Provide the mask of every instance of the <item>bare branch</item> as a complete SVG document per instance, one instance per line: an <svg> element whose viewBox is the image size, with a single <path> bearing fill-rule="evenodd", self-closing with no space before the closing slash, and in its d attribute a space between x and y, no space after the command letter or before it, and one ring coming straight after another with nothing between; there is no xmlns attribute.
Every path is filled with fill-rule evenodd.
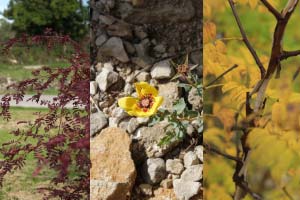
<svg viewBox="0 0 300 200"><path fill-rule="evenodd" d="M280 12L277 11L268 1L269 0L261 0L261 1L270 12L274 15L277 20L283 19L283 17L280 13Z"/></svg>
<svg viewBox="0 0 300 200"><path fill-rule="evenodd" d="M296 50L294 51L283 51L281 56L280 59L280 60L284 60L290 58L288 57L292 57L300 55L300 50Z"/></svg>
<svg viewBox="0 0 300 200"><path fill-rule="evenodd" d="M207 151L220 155L228 159L232 160L236 162L242 163L243 162L239 159L235 157L222 152L219 150L215 148L208 144L204 143L203 145Z"/></svg>
<svg viewBox="0 0 300 200"><path fill-rule="evenodd" d="M234 0L228 0L229 3L234 16L237 24L239 28L241 34L244 42L247 47L252 55L256 63L259 68L261 74L261 78L263 78L265 75L266 71L256 52L252 46L249 41L242 25L239 17L236 10L235 5L233 1Z"/></svg>
<svg viewBox="0 0 300 200"><path fill-rule="evenodd" d="M295 199L289 194L289 193L286 188L287 187L283 187L282 189L285 194L288 198L288 199L293 200Z"/></svg>

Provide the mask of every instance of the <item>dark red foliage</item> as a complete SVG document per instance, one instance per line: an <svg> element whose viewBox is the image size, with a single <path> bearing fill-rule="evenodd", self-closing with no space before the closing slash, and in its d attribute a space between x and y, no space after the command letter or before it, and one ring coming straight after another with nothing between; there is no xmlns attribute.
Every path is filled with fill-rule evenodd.
<svg viewBox="0 0 300 200"><path fill-rule="evenodd" d="M47 105L49 109L47 113L36 113L36 118L32 123L25 120L17 123L27 123L30 128L23 130L18 129L11 132L16 139L0 146L0 153L5 157L0 162L0 182L1 186L6 173L22 168L25 164L27 154L33 153L37 162L37 168L32 175L38 175L41 170L46 166L56 170L57 174L52 180L53 185L49 188L40 188L41 191L47 191L45 194L45 199L50 199L53 197L58 197L66 200L89 199L89 171L90 167L89 152L90 137L89 132L89 63L89 54L68 36L63 36L53 33L48 30L42 35L31 37L24 35L20 38L15 38L8 41L2 51L9 52L15 45L28 47L29 48L34 45L41 45L45 46L47 51L58 45L66 46L72 49L70 54L63 57L71 64L67 67L62 68L44 67L42 69L33 71L31 79L22 81L8 87L15 92L5 95L1 100L1 108L0 116L5 120L11 120L10 107L10 101L18 102L23 101L24 96L29 89L35 91L35 93L30 100L42 105ZM51 101L40 101L40 96L54 84L58 86L58 95ZM73 103L72 109L66 107L67 103Z"/></svg>

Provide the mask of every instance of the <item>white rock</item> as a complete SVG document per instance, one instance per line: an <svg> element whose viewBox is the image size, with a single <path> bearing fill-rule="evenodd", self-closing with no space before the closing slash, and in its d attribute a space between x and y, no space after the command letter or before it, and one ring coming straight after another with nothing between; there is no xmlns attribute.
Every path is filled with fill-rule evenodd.
<svg viewBox="0 0 300 200"><path fill-rule="evenodd" d="M184 156L184 166L187 168L193 165L195 165L199 164L199 160L197 156L194 152L191 151L187 152Z"/></svg>
<svg viewBox="0 0 300 200"><path fill-rule="evenodd" d="M109 127L113 127L114 128L118 127L119 120L117 118L111 117L109 119Z"/></svg>
<svg viewBox="0 0 300 200"><path fill-rule="evenodd" d="M160 182L165 178L167 174L166 172L166 168L164 160L160 158L150 158L144 163L143 168L143 172L142 172L144 180L149 184L156 184Z"/></svg>
<svg viewBox="0 0 300 200"><path fill-rule="evenodd" d="M145 124L149 121L149 118L131 118L128 124L127 129L128 133L132 133L139 127Z"/></svg>
<svg viewBox="0 0 300 200"><path fill-rule="evenodd" d="M106 63L103 64L103 68L104 68L112 72L113 70L114 72L113 64L110 62Z"/></svg>
<svg viewBox="0 0 300 200"><path fill-rule="evenodd" d="M90 132L92 136L96 135L98 133L106 126L108 122L106 117L102 112L98 112L96 113L92 113L90 116Z"/></svg>
<svg viewBox="0 0 300 200"><path fill-rule="evenodd" d="M173 183L174 191L176 195L176 197L180 200L190 200L193 196L197 195L200 190L201 184L198 182L189 181L185 181L180 179L176 179L172 181L174 182Z"/></svg>
<svg viewBox="0 0 300 200"><path fill-rule="evenodd" d="M118 107L117 107L115 108L114 108L111 115L113 116L111 117L114 117L120 120L121 120L129 116L122 108Z"/></svg>
<svg viewBox="0 0 300 200"><path fill-rule="evenodd" d="M116 83L119 79L119 75L115 72L107 70L109 69L103 68L100 74L96 77L96 81L100 90L104 92L105 91L111 86Z"/></svg>
<svg viewBox="0 0 300 200"><path fill-rule="evenodd" d="M203 169L203 165L201 164L197 165L194 165L189 167L182 173L181 178L182 180L189 181L200 181L202 178Z"/></svg>
<svg viewBox="0 0 300 200"><path fill-rule="evenodd" d="M159 95L164 97L164 101L162 105L162 107L171 111L172 109L173 102L178 99L181 95L181 88L178 88L178 83L174 82L167 82L169 83L158 84ZM153 78L152 80L154 80Z"/></svg>
<svg viewBox="0 0 300 200"><path fill-rule="evenodd" d="M140 81L148 82L150 79L150 74L147 72L140 72L136 77L137 80Z"/></svg>
<svg viewBox="0 0 300 200"><path fill-rule="evenodd" d="M173 159L168 159L166 162L166 168L167 172L174 174L181 174L184 169L184 167L180 159L176 159L172 160Z"/></svg>
<svg viewBox="0 0 300 200"><path fill-rule="evenodd" d="M114 57L122 62L128 62L129 60L128 56L123 45L123 43L121 39L117 37L112 37L107 41L99 48L98 53L98 57L102 55L110 56Z"/></svg>
<svg viewBox="0 0 300 200"><path fill-rule="evenodd" d="M195 153L202 163L203 163L204 158L203 157L203 146L199 145L200 146L196 146L194 150Z"/></svg>
<svg viewBox="0 0 300 200"><path fill-rule="evenodd" d="M165 60L160 62L154 64L154 65L151 70L151 74L152 78L156 79L160 79L171 78L174 74L174 70L170 65L169 60Z"/></svg>
<svg viewBox="0 0 300 200"><path fill-rule="evenodd" d="M95 81L91 81L90 84L90 95L95 95L97 90L97 83Z"/></svg>

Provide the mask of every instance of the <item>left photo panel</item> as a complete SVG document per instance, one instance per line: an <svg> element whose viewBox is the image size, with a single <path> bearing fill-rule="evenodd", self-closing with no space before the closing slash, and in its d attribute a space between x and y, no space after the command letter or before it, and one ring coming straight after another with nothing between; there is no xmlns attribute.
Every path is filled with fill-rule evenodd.
<svg viewBox="0 0 300 200"><path fill-rule="evenodd" d="M82 200L89 199L90 187L90 126L90 112L89 79L90 75L89 22L89 0L48 1L40 0L0 0L0 7L0 140L0 200L22 200L67 199Z"/></svg>
<svg viewBox="0 0 300 200"><path fill-rule="evenodd" d="M90 199L95 200L175 200L179 199L190 200L202 200L202 182L203 160L202 132L203 128L202 111L202 0L164 0L156 1L134 0L91 0L91 61L90 88L91 102L90 129L91 133L90 154L91 162Z"/></svg>

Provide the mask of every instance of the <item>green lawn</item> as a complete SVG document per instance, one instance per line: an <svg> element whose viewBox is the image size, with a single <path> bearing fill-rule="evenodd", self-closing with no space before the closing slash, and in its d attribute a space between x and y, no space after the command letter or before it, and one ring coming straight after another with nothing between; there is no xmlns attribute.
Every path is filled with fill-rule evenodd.
<svg viewBox="0 0 300 200"><path fill-rule="evenodd" d="M32 72L35 65L12 65L4 64L0 64L0 77L11 77L11 79L17 81L21 81L26 79L33 78ZM68 63L52 63L54 64L49 64L46 66L57 67L67 67L68 65ZM57 94L57 89L53 87L48 89L45 92L45 94ZM0 89L0 94L6 92L4 91ZM28 91L29 94L35 93L32 91ZM44 66L42 65L36 65L37 66Z"/></svg>
<svg viewBox="0 0 300 200"><path fill-rule="evenodd" d="M36 161L31 153L27 158L27 162L24 168L13 173L8 175L5 179L4 183L4 187L0 191L0 200L30 200L34 199L38 200L42 200L42 195L35 190L40 187L46 187L50 185L50 180L55 174L55 172L46 167L39 175L40 176L33 177L32 174L36 166ZM32 113L41 111L46 113L47 109L31 108L23 108L15 107L11 108L12 120L8 122L4 121L0 118L0 143L6 142L12 139L14 139L14 135L9 134L9 131L16 129L16 121L25 120L23 119L30 120L35 118ZM27 128L20 124L20 128ZM33 140L28 142L34 142ZM0 154L0 159L2 157Z"/></svg>

